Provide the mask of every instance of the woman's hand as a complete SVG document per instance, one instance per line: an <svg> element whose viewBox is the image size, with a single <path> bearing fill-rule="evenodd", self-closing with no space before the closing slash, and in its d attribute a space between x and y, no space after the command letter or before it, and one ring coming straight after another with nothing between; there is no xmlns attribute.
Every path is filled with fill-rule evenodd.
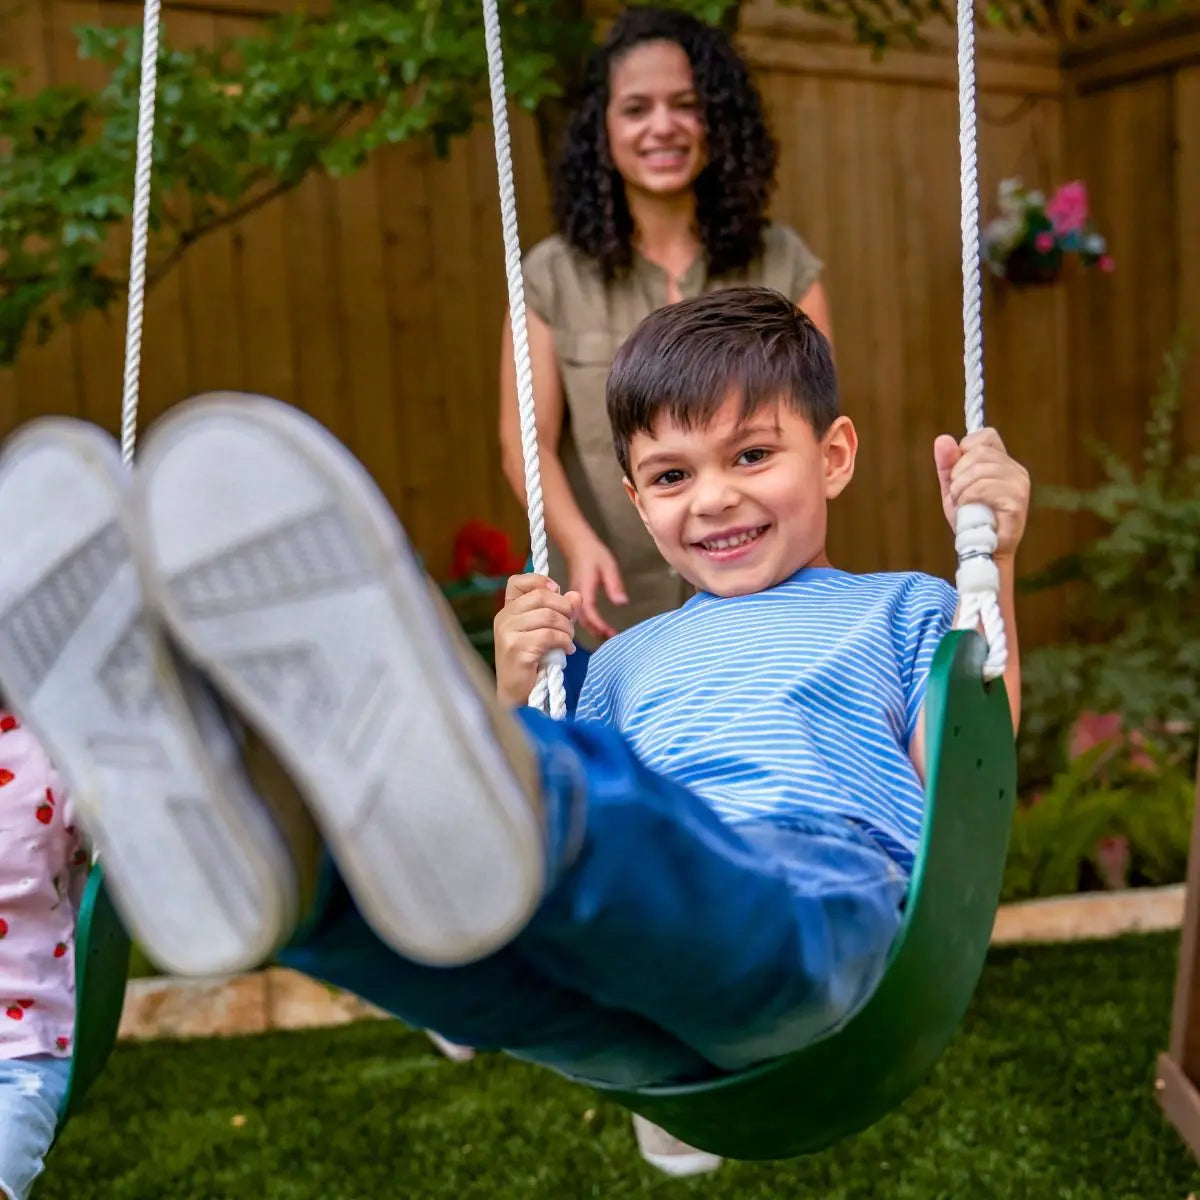
<svg viewBox="0 0 1200 1200"><path fill-rule="evenodd" d="M504 703L515 706L526 704L535 684L541 662L549 651L559 649L569 654L574 652L574 623L580 607L580 596L573 591L561 595L557 583L541 575L529 573L510 576L506 589L504 606L494 619L497 687L498 696Z"/></svg>
<svg viewBox="0 0 1200 1200"><path fill-rule="evenodd" d="M597 605L598 593L602 587L612 603L622 605L627 604L627 596L616 559L610 550L597 538L593 537L578 543L566 554L571 592L579 594L580 602L579 619L585 628L597 638L604 639L614 636L617 631L602 616Z"/></svg>

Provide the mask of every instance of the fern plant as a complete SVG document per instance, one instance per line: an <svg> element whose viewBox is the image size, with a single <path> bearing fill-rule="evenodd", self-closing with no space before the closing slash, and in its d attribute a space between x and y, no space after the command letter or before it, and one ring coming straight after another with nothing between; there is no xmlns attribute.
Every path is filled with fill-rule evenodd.
<svg viewBox="0 0 1200 1200"><path fill-rule="evenodd" d="M1120 713L1127 726L1152 731L1165 740L1193 739L1200 722L1200 457L1183 455L1177 445L1185 339L1178 335L1165 357L1165 368L1146 423L1140 465L1130 465L1108 447L1094 447L1104 478L1090 490L1049 487L1039 491L1039 504L1091 516L1104 530L1081 550L1056 560L1039 574L1022 582L1023 589L1067 588L1070 641L1030 653L1023 667L1026 695L1022 719L1022 771L1026 783L1042 780L1062 763L1062 734L1083 710Z"/></svg>
<svg viewBox="0 0 1200 1200"><path fill-rule="evenodd" d="M1047 791L1017 811L1012 831L1003 891L1005 901L1104 888L1165 885L1185 878L1193 807L1193 784L1178 751L1140 735L1110 739L1075 757L1060 771Z"/></svg>

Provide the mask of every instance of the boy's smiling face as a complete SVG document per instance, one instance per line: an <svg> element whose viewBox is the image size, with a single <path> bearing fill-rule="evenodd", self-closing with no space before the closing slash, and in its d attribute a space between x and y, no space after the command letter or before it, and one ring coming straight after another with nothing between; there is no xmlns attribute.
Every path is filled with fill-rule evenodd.
<svg viewBox="0 0 1200 1200"><path fill-rule="evenodd" d="M699 589L721 596L748 595L776 585L807 565L826 565L827 502L841 492L852 477L858 437L848 417L838 417L821 439L805 417L785 402L763 405L743 421L739 398L731 394L707 425L685 429L662 414L651 433L635 433L629 445L630 476L625 486L661 554L673 568Z"/></svg>

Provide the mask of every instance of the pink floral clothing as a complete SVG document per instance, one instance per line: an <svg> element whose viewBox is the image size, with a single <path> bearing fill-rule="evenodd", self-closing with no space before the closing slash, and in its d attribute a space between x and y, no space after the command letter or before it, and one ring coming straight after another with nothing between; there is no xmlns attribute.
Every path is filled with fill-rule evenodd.
<svg viewBox="0 0 1200 1200"><path fill-rule="evenodd" d="M46 1054L64 1057L71 1055L75 1013L74 940L79 888L86 872L87 855L75 829L72 807L59 778L37 741L12 715L0 709L0 1059Z"/></svg>

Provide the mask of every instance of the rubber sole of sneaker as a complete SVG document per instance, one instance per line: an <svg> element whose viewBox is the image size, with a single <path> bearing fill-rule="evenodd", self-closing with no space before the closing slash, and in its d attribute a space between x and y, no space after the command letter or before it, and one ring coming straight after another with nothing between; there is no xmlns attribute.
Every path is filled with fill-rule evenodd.
<svg viewBox="0 0 1200 1200"><path fill-rule="evenodd" d="M296 888L284 845L229 763L236 750L204 690L180 676L161 631L148 617L122 517L128 477L111 438L93 426L72 419L50 418L32 424L10 439L0 460L0 509L6 516L5 552L0 557L0 682L11 706L32 730L68 784L84 829L105 861L108 885L131 934L158 966L177 974L223 974L257 965L279 945L296 918Z"/></svg>
<svg viewBox="0 0 1200 1200"><path fill-rule="evenodd" d="M263 397L203 396L172 409L145 439L135 482L138 537L148 587L173 636L277 755L299 788L366 920L386 943L413 960L440 966L474 961L503 945L526 923L543 893L544 867L540 806L495 734L497 724L512 719L470 679L393 512L363 467L333 436L295 409Z"/></svg>

